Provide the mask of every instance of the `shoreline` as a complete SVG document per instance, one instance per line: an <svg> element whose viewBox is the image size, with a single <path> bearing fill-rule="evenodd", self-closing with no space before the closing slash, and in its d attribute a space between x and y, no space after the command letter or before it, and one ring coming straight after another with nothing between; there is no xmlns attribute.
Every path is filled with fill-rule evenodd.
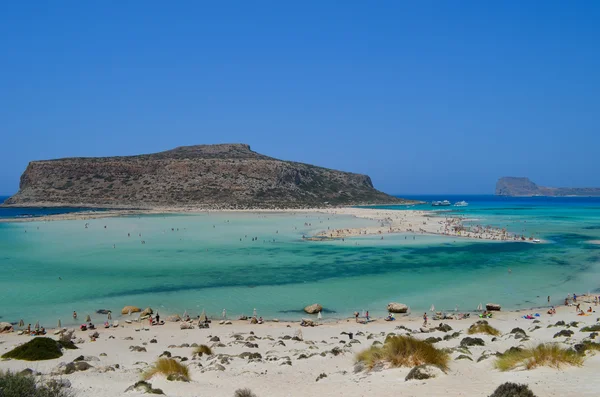
<svg viewBox="0 0 600 397"><path fill-rule="evenodd" d="M127 391L160 356L172 357L189 368L190 382L170 381L160 374L148 379L153 388L161 388L167 396L196 397L200 388L204 395L231 397L237 389L249 388L258 396L282 396L331 395L357 396L373 395L391 397L399 394L420 397L435 395L457 396L488 396L500 384L509 381L528 384L537 397L575 396L580 397L595 397L598 384L595 375L600 368L600 355L593 352L585 356L582 367L520 369L504 372L494 369L495 354L516 347L534 346L540 343L556 343L569 349L588 338L589 332L579 331L583 327L595 324L600 308L592 304L593 314L578 317L573 306L557 306L556 315L548 315L544 309L533 321L523 318L523 312L509 311L494 312L488 323L502 333L496 337L483 334L469 335L468 328L480 319L476 315L466 319L431 320L425 327L420 316L396 316L396 320L387 322L380 318L366 324L356 323L354 318L320 324L314 327L300 327L298 322L266 322L262 324L251 324L246 320L231 320L231 324L221 324L214 319L208 329L198 328L196 319L193 323L195 329L181 329L181 323L168 322L160 326L149 326L147 322L127 324L119 317L119 326L106 329L101 326L92 331L74 330L74 340L78 350L65 350L60 358L42 361L1 360L0 369L17 372L30 368L42 379L67 380L70 389L78 396L103 397L122 395L136 397L146 395L141 391ZM409 334L420 340L433 339L431 343L438 349L447 349L450 355L449 368L432 379L405 381L412 366L395 368L384 367L368 371L355 364L356 353L384 340L391 333L402 335ZM0 334L0 353L4 353L33 337L14 333ZM64 374L64 364L78 360L88 363L86 369ZM209 346L214 354L199 357L193 354L194 347L201 344ZM467 336L481 339L483 346L460 347ZM570 337L555 337L558 332L574 331ZM515 329L520 329L527 335L523 338L516 338ZM555 325L574 321L578 322L577 327ZM48 330L47 337L58 339L53 330ZM93 339L89 338L95 331L99 335ZM451 329L442 330L441 324Z"/></svg>
<svg viewBox="0 0 600 397"><path fill-rule="evenodd" d="M441 217L437 211L417 210L385 210L373 208L355 207L320 208L300 209L222 209L214 210L195 207L158 207L150 209L128 209L97 211L83 211L23 218L10 218L0 219L0 223L44 222L55 221L82 220L147 215L174 214L191 215L222 213L262 213L285 214L303 214L318 213L330 215L343 215L372 220L381 225L361 228L345 228L330 230L323 230L304 239L308 241L336 240L360 236L379 236L384 239L383 235L408 233L415 235L426 235L465 239L473 241L524 242L533 243L546 243L546 241L526 237L511 233L504 229L481 225L473 226L465 226L462 222L468 222L473 220L456 217Z"/></svg>

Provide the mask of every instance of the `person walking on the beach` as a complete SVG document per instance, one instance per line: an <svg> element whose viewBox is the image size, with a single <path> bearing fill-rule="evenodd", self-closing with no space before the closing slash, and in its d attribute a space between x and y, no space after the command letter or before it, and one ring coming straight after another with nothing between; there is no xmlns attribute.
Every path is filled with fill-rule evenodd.
<svg viewBox="0 0 600 397"><path fill-rule="evenodd" d="M354 313L355 319L356 322L358 323L359 312L355 311Z"/></svg>
<svg viewBox="0 0 600 397"><path fill-rule="evenodd" d="M423 326L426 327L427 325L428 319L426 311L423 316L423 320L424 320Z"/></svg>

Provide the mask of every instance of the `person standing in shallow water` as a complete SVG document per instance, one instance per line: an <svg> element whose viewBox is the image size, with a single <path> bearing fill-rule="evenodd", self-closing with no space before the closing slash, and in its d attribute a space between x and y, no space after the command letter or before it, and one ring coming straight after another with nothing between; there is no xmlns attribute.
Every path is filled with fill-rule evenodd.
<svg viewBox="0 0 600 397"><path fill-rule="evenodd" d="M423 326L426 327L427 325L428 319L426 311L423 316L423 320L424 320Z"/></svg>

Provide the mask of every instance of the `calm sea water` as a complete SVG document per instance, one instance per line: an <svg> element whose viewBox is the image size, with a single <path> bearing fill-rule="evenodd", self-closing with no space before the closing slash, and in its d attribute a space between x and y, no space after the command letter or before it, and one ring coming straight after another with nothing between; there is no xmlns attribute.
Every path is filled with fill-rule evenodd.
<svg viewBox="0 0 600 397"><path fill-rule="evenodd" d="M501 198L490 196L416 196L427 201L445 199L470 202L468 208L446 207L439 210L463 215L474 222L506 227L511 231L541 237L551 243L538 244L464 241L446 237L417 236L415 240L404 235L386 236L385 240L367 236L331 242L302 241L302 235L343 225L358 227L373 224L370 220L302 214L208 214L128 217L83 221L0 223L0 288L3 303L0 309L1 321L40 321L47 326L53 326L59 318L68 325L73 309L99 322L105 317L93 314L99 309L110 309L116 313L125 305L150 306L165 314L175 312L197 314L204 309L217 317L225 307L231 317L252 313L253 309L266 318L299 319L303 306L316 302L325 305L325 318L343 318L357 309L383 315L387 302L396 301L408 304L414 312L422 312L434 304L440 310L474 310L479 303L498 302L506 308L526 308L544 305L549 294L559 304L567 293L597 291L600 284L600 246L588 242L600 239L600 198Z"/></svg>

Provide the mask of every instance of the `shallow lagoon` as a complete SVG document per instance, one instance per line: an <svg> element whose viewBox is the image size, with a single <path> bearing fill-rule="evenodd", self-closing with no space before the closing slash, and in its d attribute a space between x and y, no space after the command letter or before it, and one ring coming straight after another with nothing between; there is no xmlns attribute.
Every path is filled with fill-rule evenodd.
<svg viewBox="0 0 600 397"><path fill-rule="evenodd" d="M225 307L230 317L251 313L255 307L260 315L269 318L298 319L304 305L316 302L325 305L325 318L349 317L355 310L383 314L389 300L409 304L413 312L425 312L433 303L439 310L474 310L478 304L493 301L513 309L545 305L548 294L558 305L567 293L595 290L600 284L600 246L585 242L600 238L600 207L596 202L595 207L561 205L531 210L461 208L465 216L478 219L478 223L503 225L515 232L523 230L549 240L550 244L483 242L433 236L387 235L383 241L377 236L363 236L342 241L304 241L301 237L323 229L374 225L370 220L319 214L291 214L233 213L129 217L88 220L0 224L0 290L2 294L2 321L41 322L52 327L59 318L68 325L73 309L82 315L91 314L94 321L104 320L104 316L94 315L95 310L104 308L119 312L124 305L151 306L164 314L187 311L196 316L202 309L217 317Z"/></svg>

